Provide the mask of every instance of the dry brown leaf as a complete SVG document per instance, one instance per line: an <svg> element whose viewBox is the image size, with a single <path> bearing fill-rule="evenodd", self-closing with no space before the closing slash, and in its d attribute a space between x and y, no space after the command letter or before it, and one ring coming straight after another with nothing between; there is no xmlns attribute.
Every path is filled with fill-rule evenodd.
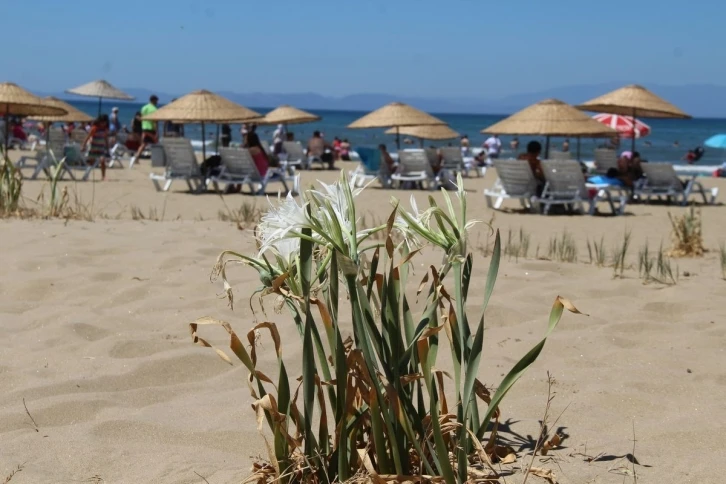
<svg viewBox="0 0 726 484"><path fill-rule="evenodd" d="M491 450L490 455L492 462L497 463L506 464L510 464L516 462L516 453L514 449L510 446L504 445L497 445Z"/></svg>
<svg viewBox="0 0 726 484"><path fill-rule="evenodd" d="M557 296L557 302L561 303L562 304L564 308L573 313L577 314L581 314L586 316L590 316L589 315L581 312L567 299L560 296Z"/></svg>
<svg viewBox="0 0 726 484"><path fill-rule="evenodd" d="M529 469L529 473L542 478L546 480L550 484L559 484L554 473L551 469L540 468L536 467L532 467Z"/></svg>
<svg viewBox="0 0 726 484"><path fill-rule="evenodd" d="M541 449L541 455L546 456L548 452L557 448L558 448L562 440L560 434L556 434L549 440L544 443Z"/></svg>

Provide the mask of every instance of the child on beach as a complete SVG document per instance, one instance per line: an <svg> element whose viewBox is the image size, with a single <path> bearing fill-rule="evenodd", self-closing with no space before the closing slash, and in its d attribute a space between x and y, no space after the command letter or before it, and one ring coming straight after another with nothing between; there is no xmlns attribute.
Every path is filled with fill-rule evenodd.
<svg viewBox="0 0 726 484"><path fill-rule="evenodd" d="M88 163L93 164L99 158L103 182L106 178L106 157L109 151L109 145L108 141L109 131L109 120L108 115L102 113L96 120L91 127L82 147L83 151L90 142L90 148L88 158Z"/></svg>

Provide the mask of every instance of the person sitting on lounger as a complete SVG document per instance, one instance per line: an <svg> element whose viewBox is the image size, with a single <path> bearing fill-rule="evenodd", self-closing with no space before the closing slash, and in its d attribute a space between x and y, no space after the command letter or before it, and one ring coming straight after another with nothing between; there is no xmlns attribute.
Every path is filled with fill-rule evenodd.
<svg viewBox="0 0 726 484"><path fill-rule="evenodd" d="M527 144L527 149L525 153L519 155L518 159L523 160L527 160L536 179L544 183L545 179L544 174L539 156L541 154L542 146L538 141L532 141Z"/></svg>
<svg viewBox="0 0 726 484"><path fill-rule="evenodd" d="M643 171L641 165L640 155L638 152L624 151L618 160L618 167L619 179L623 182L625 186L631 188L635 186L635 183L643 177Z"/></svg>
<svg viewBox="0 0 726 484"><path fill-rule="evenodd" d="M519 155L518 159L523 160L527 160L534 176L537 182L537 194L541 195L546 182L540 159L539 158L542 148L541 144L537 141L530 141L527 145L526 153Z"/></svg>
<svg viewBox="0 0 726 484"><path fill-rule="evenodd" d="M380 144L378 147L381 153L381 163L385 166L384 170L386 170L386 174L390 175L396 172L396 163L390 155L387 149L385 144Z"/></svg>
<svg viewBox="0 0 726 484"><path fill-rule="evenodd" d="M334 169L334 158L332 152L332 147L326 143L321 135L320 131L315 131L307 146L307 156L320 159L323 162L328 164L329 169Z"/></svg>

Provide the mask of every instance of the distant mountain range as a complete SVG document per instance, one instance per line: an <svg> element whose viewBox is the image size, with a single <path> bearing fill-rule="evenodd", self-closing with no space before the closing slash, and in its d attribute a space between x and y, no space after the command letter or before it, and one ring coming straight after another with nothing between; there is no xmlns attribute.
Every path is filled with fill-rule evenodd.
<svg viewBox="0 0 726 484"><path fill-rule="evenodd" d="M549 98L556 98L569 103L577 104L627 84L623 82L613 82L596 85L581 85L561 87L542 91L512 95L497 99L452 97L413 97L374 93L364 94L356 94L340 97L330 97L315 93L298 93L294 94L274 93L237 93L226 91L220 91L217 93L243 105L253 107L272 107L288 104L304 109L359 111L368 111L394 101L405 102L425 111L437 113L486 114L510 114L536 102ZM726 86L705 84L699 85L694 84L678 86L658 85L653 84L645 86L695 117L707 117L726 118ZM145 101L152 94L157 94L163 104L180 95L136 88L127 88L123 90L136 97L137 101ZM77 98L64 93L37 93L43 95L52 95L67 99Z"/></svg>

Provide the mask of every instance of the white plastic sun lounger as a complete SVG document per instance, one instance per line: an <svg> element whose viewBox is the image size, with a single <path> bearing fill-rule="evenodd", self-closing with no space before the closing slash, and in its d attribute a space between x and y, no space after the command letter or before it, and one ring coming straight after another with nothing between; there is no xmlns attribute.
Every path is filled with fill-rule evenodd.
<svg viewBox="0 0 726 484"><path fill-rule="evenodd" d="M594 150L594 160L596 171L597 173L606 174L610 168L618 169L618 159L616 151L611 149L598 148Z"/></svg>
<svg viewBox="0 0 726 484"><path fill-rule="evenodd" d="M501 209L502 204L505 199L518 199L523 207L531 211L535 210L535 205L532 201L536 196L537 183L527 160L508 159L494 159L493 163L498 175L498 179L492 188L484 190L484 194L488 207L498 210Z"/></svg>
<svg viewBox="0 0 726 484"><path fill-rule="evenodd" d="M286 168L291 166L295 167L299 166L303 168L310 168L313 161L323 162L321 160L316 158L311 160L306 154L301 144L296 141L287 141L283 143L283 152L287 155L281 157L281 167Z"/></svg>
<svg viewBox="0 0 726 484"><path fill-rule="evenodd" d="M60 130L52 130L48 136L48 141L46 145L44 153L30 178L37 179L40 173L44 173L48 179L52 178L51 168L59 166L61 161L65 158L66 136L64 132ZM64 162L59 175L59 179L63 179L66 174L73 180L76 179L70 167Z"/></svg>
<svg viewBox="0 0 726 484"><path fill-rule="evenodd" d="M423 150L412 151L404 150L398 151L398 159L399 163L397 171L390 178L399 184L399 188L405 188L411 185L421 186L431 190L435 188L437 184L431 165L426 154Z"/></svg>
<svg viewBox="0 0 726 484"><path fill-rule="evenodd" d="M183 138L168 138L162 140L161 144L164 150L167 164L164 174L159 174L151 173L150 178L154 185L157 191L168 191L174 180L182 180L186 182L191 192L202 192L206 187L206 182L201 174L194 150L190 140Z"/></svg>
<svg viewBox="0 0 726 484"><path fill-rule="evenodd" d="M672 164L668 163L642 163L641 166L645 176L645 181L642 186L634 190L634 194L640 198L649 201L654 197L658 197L665 196L669 201L673 199L682 205L686 205L691 195L695 193L700 194L705 204L714 204L718 195L718 188L713 188L707 191L697 179L697 173L685 179L679 178Z"/></svg>
<svg viewBox="0 0 726 484"><path fill-rule="evenodd" d="M265 175L261 175L248 149L220 148L220 155L222 162L222 169L219 175L210 178L216 191L221 192L219 184L243 184L249 186L251 194L265 194L267 186L270 182L280 182L283 186L285 193L291 192L287 182L291 181L293 185L293 194L298 192L300 175L285 176L283 169L269 167Z"/></svg>
<svg viewBox="0 0 726 484"><path fill-rule="evenodd" d="M586 202L589 206L588 212L591 216L596 213L597 203L601 201L607 201L614 216L623 213L627 202L627 196L620 188L605 186L592 186L598 190L591 198L587 188L580 164L572 160L546 160L541 162L546 182L542 195L536 199L543 207L543 213L547 216L552 205L563 205L571 209L575 208L581 213ZM613 195L614 190L618 192L617 203Z"/></svg>

